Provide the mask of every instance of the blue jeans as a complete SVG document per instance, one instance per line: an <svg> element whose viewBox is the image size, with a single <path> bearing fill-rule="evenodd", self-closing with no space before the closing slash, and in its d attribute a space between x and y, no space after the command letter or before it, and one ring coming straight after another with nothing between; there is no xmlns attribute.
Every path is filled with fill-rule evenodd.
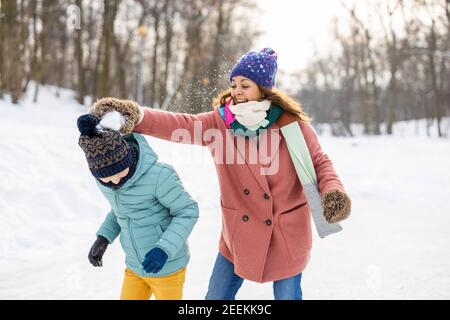
<svg viewBox="0 0 450 320"><path fill-rule="evenodd" d="M235 300L235 297L242 284L244 279L234 273L234 265L219 253L217 257L208 287L208 291L205 298L207 300ZM302 273L286 279L278 280L273 282L273 291L275 300L302 300L301 279Z"/></svg>

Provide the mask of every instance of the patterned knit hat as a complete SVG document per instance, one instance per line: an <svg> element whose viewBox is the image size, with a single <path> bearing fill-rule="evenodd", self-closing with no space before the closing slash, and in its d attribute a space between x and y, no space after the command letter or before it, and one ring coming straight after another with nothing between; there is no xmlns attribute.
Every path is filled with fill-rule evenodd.
<svg viewBox="0 0 450 320"><path fill-rule="evenodd" d="M269 89L274 87L277 69L277 55L273 49L269 48L265 48L258 52L251 51L242 56L232 70L229 80L236 76L245 76L261 86Z"/></svg>
<svg viewBox="0 0 450 320"><path fill-rule="evenodd" d="M99 125L99 119L91 114L86 114L79 117L77 121L78 128L81 134L79 138L79 145L84 151L91 173L97 178L103 178L112 176L124 170L130 166L132 162L132 157L128 143L124 141L118 131L110 130L100 130Z"/></svg>

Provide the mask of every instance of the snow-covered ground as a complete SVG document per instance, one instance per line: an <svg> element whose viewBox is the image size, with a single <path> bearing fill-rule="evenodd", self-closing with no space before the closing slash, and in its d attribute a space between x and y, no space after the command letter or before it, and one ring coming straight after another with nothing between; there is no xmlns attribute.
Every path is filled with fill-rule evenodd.
<svg viewBox="0 0 450 320"><path fill-rule="evenodd" d="M322 146L331 158L353 202L352 218L343 223L344 231L323 240L315 236L311 261L304 273L302 287L305 299L450 299L450 139L425 138L423 124L400 123L395 126L395 136L340 138L321 136ZM87 253L95 237L95 233L108 209L108 205L89 174L82 150L77 146L78 134L75 119L87 109L73 101L72 92L60 89L60 98L55 97L55 88L48 87L42 90L37 105L26 98L19 107L0 99L0 299L118 299L124 267L124 257L118 242L110 246L104 257L104 268L94 268L88 262ZM199 147L174 144L149 137L148 141L163 161L175 166L186 188L200 204L201 216L189 240L192 256L188 269L184 299L203 299L217 251L221 220L220 215L217 179L213 163L207 150ZM272 299L272 284L258 284L247 281L237 295L238 299Z"/></svg>

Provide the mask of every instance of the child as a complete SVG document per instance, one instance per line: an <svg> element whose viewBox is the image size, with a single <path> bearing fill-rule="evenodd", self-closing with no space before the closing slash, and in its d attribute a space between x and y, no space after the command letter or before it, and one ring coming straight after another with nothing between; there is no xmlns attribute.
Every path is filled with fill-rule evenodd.
<svg viewBox="0 0 450 320"><path fill-rule="evenodd" d="M302 299L301 281L303 272L309 262L312 246L311 212L318 213L323 220L316 224L319 235L323 236L324 227L339 230L338 222L348 218L351 208L351 202L329 158L322 149L317 136L301 104L275 88L275 81L277 69L277 55L272 49L266 48L258 52L247 52L234 66L230 75L230 88L218 96L218 102L212 111L194 115L169 112L117 102L114 109L121 110L129 119L129 124L134 131L171 141L173 132L178 129L188 130L192 138L201 135L201 139L185 140L181 142L197 143L209 148L213 157L217 160L217 153L232 155L231 159L238 157L237 161L215 162L221 194L217 194L222 213L222 228L218 255L213 268L206 299L233 300L244 280L259 282L273 282L274 299ZM246 150L255 150L259 146L274 150L268 158L254 160ZM218 134L214 137L227 137L220 143L210 137L215 130ZM104 113L105 109L96 108L93 112ZM267 168L276 168L266 175Z"/></svg>
<svg viewBox="0 0 450 320"><path fill-rule="evenodd" d="M108 245L120 234L120 241L126 256L126 267L120 299L149 299L154 293L157 300L181 300L186 271L186 266L190 257L187 239L198 218L198 205L184 189L174 169L170 166L157 161L157 157L142 135L135 133L123 136L117 131L101 128L97 117L90 114L79 116L77 124L80 132L79 146L83 149L91 172L96 179L97 185L111 205L111 209L97 233L97 238L89 253L89 262L95 266L102 266L102 257Z"/></svg>

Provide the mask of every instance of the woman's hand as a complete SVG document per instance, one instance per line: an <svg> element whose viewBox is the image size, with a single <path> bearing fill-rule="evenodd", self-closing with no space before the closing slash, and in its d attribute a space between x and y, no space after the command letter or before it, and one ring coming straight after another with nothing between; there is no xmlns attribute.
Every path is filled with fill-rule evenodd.
<svg viewBox="0 0 450 320"><path fill-rule="evenodd" d="M125 123L122 127L120 131L122 134L126 134L131 133L136 125L142 121L143 117L143 111L141 107L135 102L130 100L125 100L108 97L100 99L93 104L89 112L101 120L104 114L110 111L115 110L122 114L125 120Z"/></svg>
<svg viewBox="0 0 450 320"><path fill-rule="evenodd" d="M345 219L350 215L351 209L351 200L348 195L338 190L333 190L324 194L322 199L322 203L324 210L324 216L328 223L336 223L341 221Z"/></svg>

